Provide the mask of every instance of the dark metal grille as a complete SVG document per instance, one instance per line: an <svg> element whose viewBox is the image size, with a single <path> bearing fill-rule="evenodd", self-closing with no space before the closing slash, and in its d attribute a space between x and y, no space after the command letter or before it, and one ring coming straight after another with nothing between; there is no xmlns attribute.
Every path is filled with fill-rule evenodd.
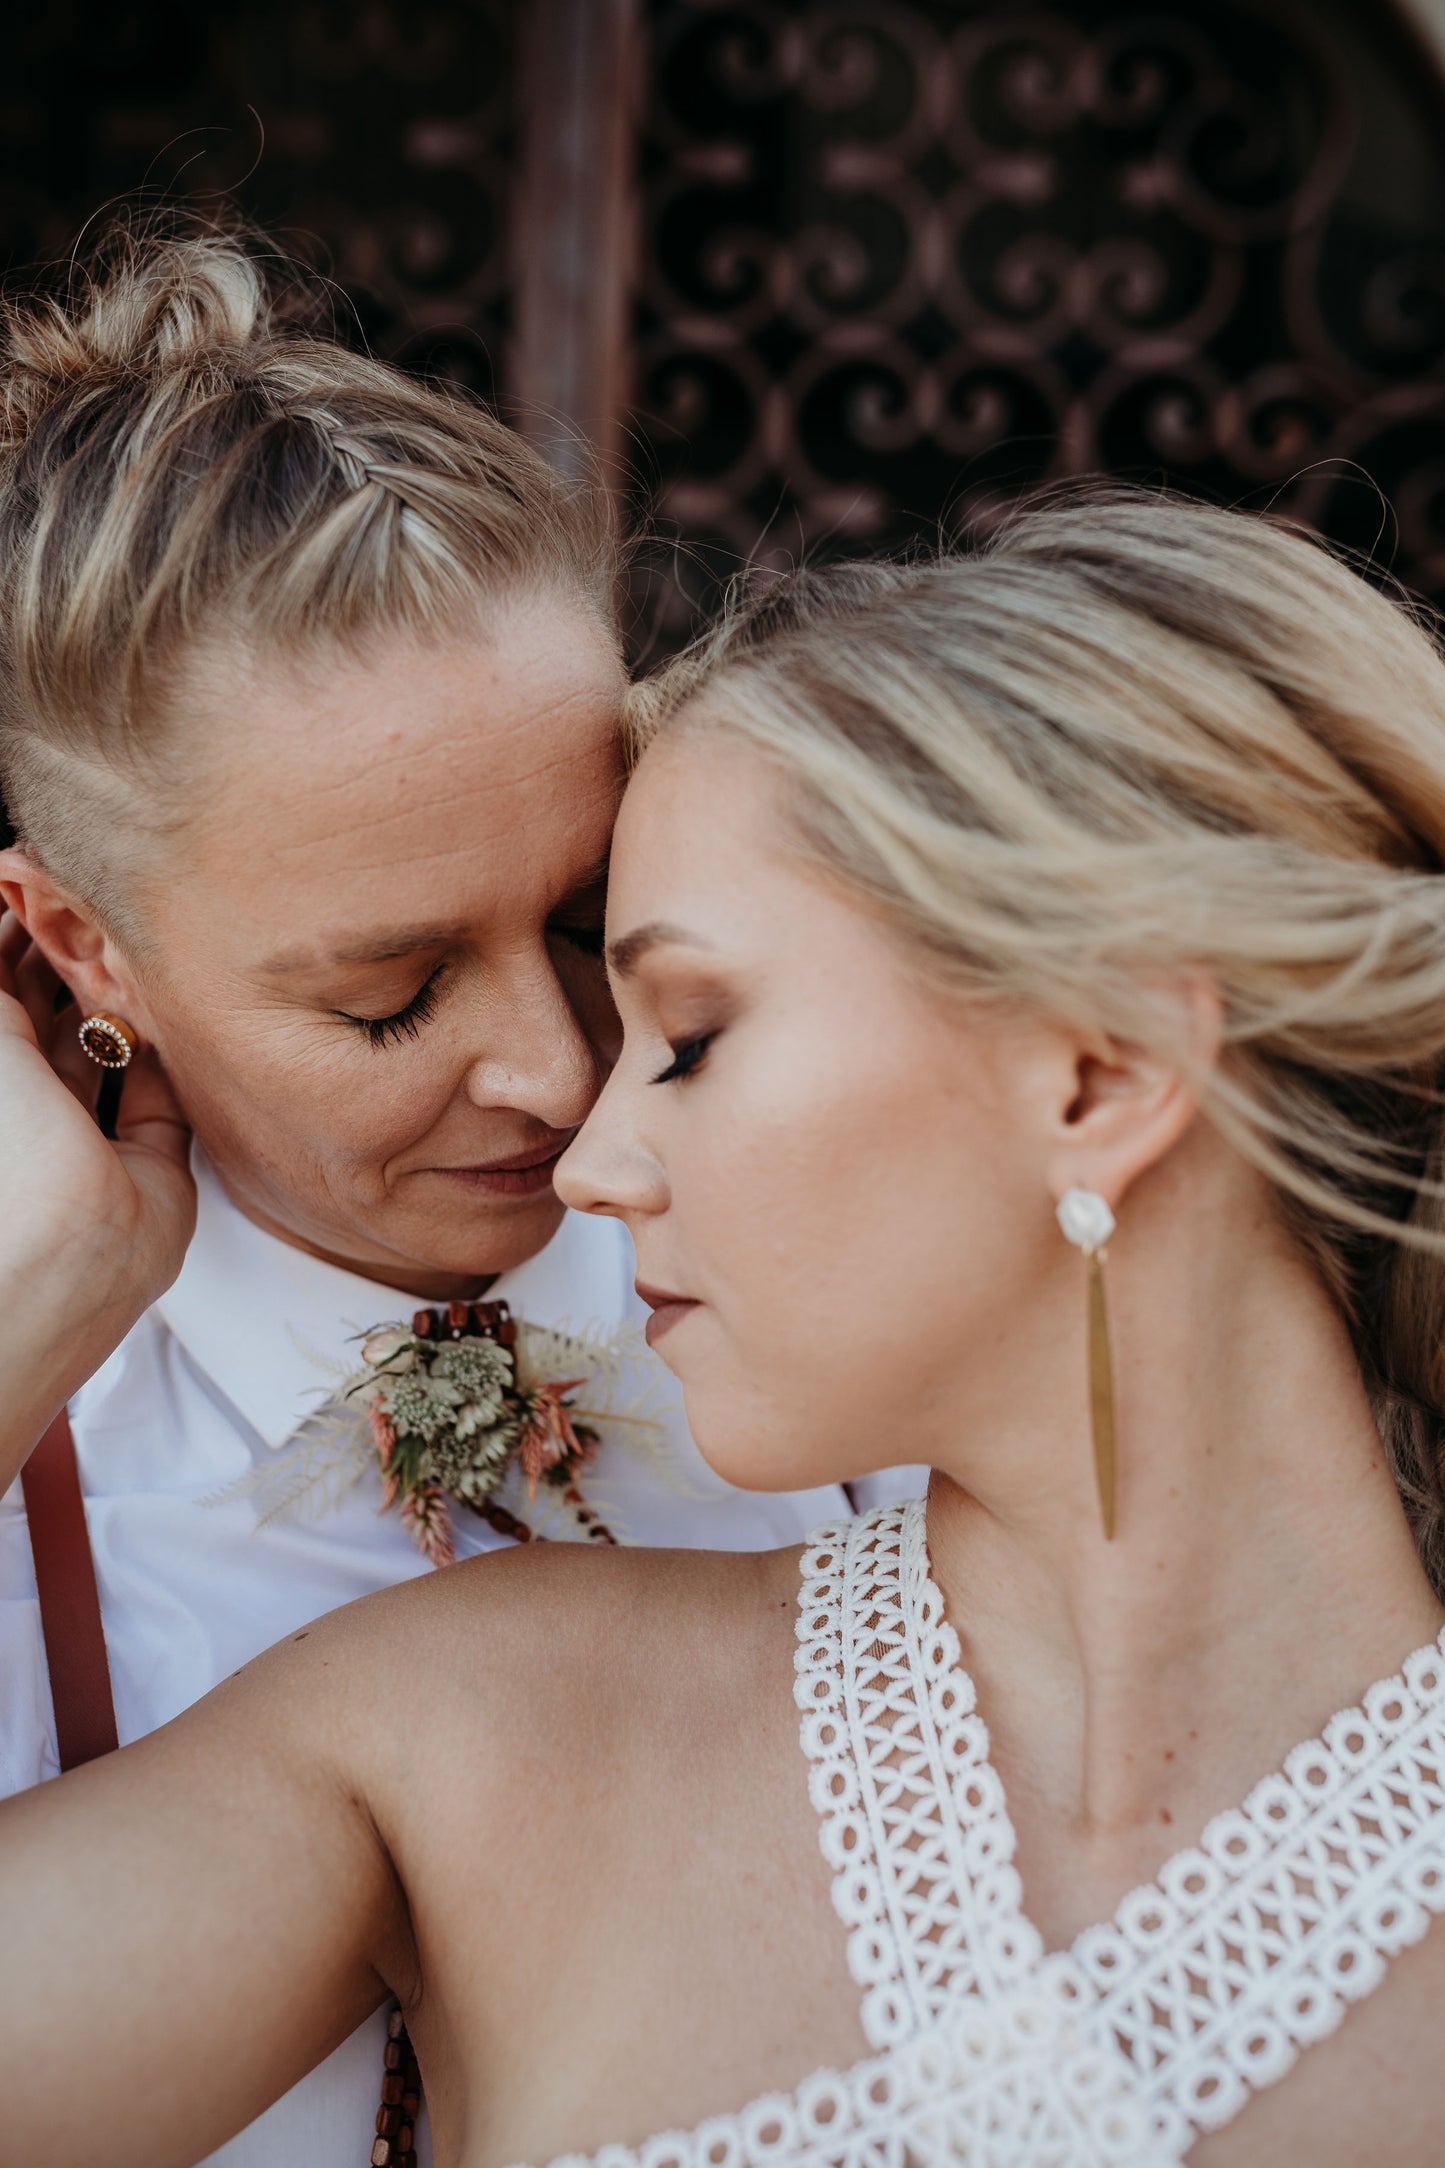
<svg viewBox="0 0 1445 2168"><path fill-rule="evenodd" d="M637 477L666 537L642 565L645 608L662 643L678 638L736 563L888 547L988 520L1020 488L1085 471L1156 478L1228 501L1283 502L1435 596L1445 591L1445 129L1438 75L1387 7L1328 0L1156 0L1145 6L1078 0L1065 7L938 0L653 0L641 170L643 228L636 309Z"/></svg>
<svg viewBox="0 0 1445 2168"><path fill-rule="evenodd" d="M254 0L203 8L165 0L121 7L104 0L59 0L15 13L8 23L0 107L0 260L14 268L46 262L69 249L81 224L109 200L141 190L204 201L210 192L230 196L338 282L338 328L365 337L376 351L492 391L509 318L509 191L515 164L515 8L505 0L366 0L360 5Z"/></svg>
<svg viewBox="0 0 1445 2168"><path fill-rule="evenodd" d="M631 376L632 495L662 533L638 568L643 645L675 642L740 561L884 548L986 522L1022 487L1083 471L1155 477L1229 501L1281 502L1445 600L1445 103L1439 59L1415 45L1389 0L619 0L229 0L204 10L166 0L60 0L12 25L0 93L0 259L22 267L68 249L83 219L115 195L228 193L330 272L346 300L337 317L383 353L476 385L551 440L537 413L569 383L557 438L583 428L605 442L614 384ZM600 146L635 71L636 231L625 338L618 333L626 191L603 181ZM595 226L613 236L554 323L567 248ZM578 39L604 29L622 56L597 65ZM562 160L541 154L584 139L595 150ZM570 55L575 97L558 101Z"/></svg>

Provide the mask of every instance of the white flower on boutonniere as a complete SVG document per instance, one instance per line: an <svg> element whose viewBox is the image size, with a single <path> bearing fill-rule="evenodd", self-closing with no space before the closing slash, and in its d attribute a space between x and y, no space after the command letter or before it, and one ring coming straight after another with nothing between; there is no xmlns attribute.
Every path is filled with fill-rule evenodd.
<svg viewBox="0 0 1445 2168"><path fill-rule="evenodd" d="M396 1374L415 1368L414 1336L407 1328L397 1325L373 1330L365 1340L361 1350L362 1361L370 1368L378 1370L385 1368Z"/></svg>
<svg viewBox="0 0 1445 2168"><path fill-rule="evenodd" d="M632 1443L658 1438L665 1427L650 1412L653 1360L634 1326L609 1335L535 1327L512 1316L505 1302L479 1303L418 1311L409 1326L387 1322L358 1335L362 1367L347 1376L281 1459L221 1495L259 1494L263 1521L296 1513L311 1501L334 1504L371 1466L381 1473L381 1511L395 1508L419 1549L436 1565L455 1557L452 1511L457 1506L476 1512L500 1532L522 1541L560 1536L609 1544L618 1540L579 1481L604 1436L623 1425ZM643 1391L619 1406L619 1388L635 1367L643 1373Z"/></svg>

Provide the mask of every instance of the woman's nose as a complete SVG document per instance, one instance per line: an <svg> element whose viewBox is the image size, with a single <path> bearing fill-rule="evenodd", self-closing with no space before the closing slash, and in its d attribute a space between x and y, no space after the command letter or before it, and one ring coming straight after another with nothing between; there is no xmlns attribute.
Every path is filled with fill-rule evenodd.
<svg viewBox="0 0 1445 2168"><path fill-rule="evenodd" d="M628 1121L628 1088L623 1071L616 1069L585 1123L556 1166L553 1185L562 1201L574 1210L620 1218L629 1223L667 1210L670 1193L662 1164Z"/></svg>
<svg viewBox="0 0 1445 2168"><path fill-rule="evenodd" d="M480 1106L521 1108L555 1130L575 1129L587 1116L596 1099L605 1068L556 976L547 964L528 973L524 982L501 988L487 1020L487 1048L471 1063L466 1084L468 1096Z"/></svg>

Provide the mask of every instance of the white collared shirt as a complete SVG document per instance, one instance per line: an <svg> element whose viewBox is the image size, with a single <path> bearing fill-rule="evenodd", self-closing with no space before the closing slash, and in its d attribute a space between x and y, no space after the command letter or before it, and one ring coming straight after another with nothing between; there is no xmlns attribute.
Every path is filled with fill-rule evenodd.
<svg viewBox="0 0 1445 2168"><path fill-rule="evenodd" d="M378 1514L379 1482L368 1474L331 1508L260 1524L256 1503L233 1488L272 1460L357 1358L354 1336L379 1323L410 1319L416 1299L319 1261L258 1229L232 1205L197 1152L198 1228L178 1280L70 1405L123 1744L168 1721L269 1645L351 1599L430 1570L394 1514ZM768 1495L740 1493L709 1471L688 1435L676 1390L661 1372L652 1406L664 1418L663 1446L632 1454L609 1439L587 1471L585 1489L628 1539L651 1544L747 1551L788 1544L851 1510L840 1488ZM378 2015L213 2160L210 2168L356 2168L371 2152L385 2021ZM18 1482L0 1501L0 1797L57 1773L58 1762L26 1521ZM498 1280L490 1293L534 1324L613 1327L640 1314L630 1241L619 1222L569 1213L547 1249ZM853 1489L860 1506L918 1490L923 1471L903 1470ZM453 1517L459 1556L497 1548L505 1539L461 1509Z"/></svg>

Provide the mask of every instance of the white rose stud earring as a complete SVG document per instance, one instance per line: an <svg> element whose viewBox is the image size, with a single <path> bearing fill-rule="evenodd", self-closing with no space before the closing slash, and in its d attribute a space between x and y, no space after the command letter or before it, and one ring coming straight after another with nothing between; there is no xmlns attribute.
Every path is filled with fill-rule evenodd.
<svg viewBox="0 0 1445 2168"><path fill-rule="evenodd" d="M1087 1267L1087 1329L1091 1425L1096 1486L1104 1537L1113 1541L1115 1529L1116 1459L1113 1383L1103 1267L1108 1243L1117 1223L1104 1197L1083 1188L1069 1188L1056 1207L1057 1221L1066 1238L1083 1252Z"/></svg>

